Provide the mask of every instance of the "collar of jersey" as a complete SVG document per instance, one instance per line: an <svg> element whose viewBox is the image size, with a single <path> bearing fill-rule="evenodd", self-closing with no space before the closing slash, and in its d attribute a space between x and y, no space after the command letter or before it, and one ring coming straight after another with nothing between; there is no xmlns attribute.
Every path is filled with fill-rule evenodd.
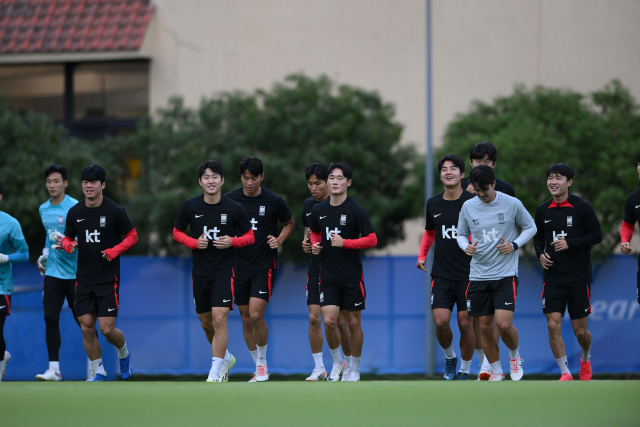
<svg viewBox="0 0 640 427"><path fill-rule="evenodd" d="M548 209L554 208L567 207L574 207L567 200L564 201L558 204L557 202L552 201Z"/></svg>

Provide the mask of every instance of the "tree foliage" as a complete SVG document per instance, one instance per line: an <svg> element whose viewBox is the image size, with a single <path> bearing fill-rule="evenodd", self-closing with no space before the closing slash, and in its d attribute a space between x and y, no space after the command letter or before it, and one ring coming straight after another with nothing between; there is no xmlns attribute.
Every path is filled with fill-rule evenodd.
<svg viewBox="0 0 640 427"><path fill-rule="evenodd" d="M438 151L438 155L455 154L468 161L468 153L473 144L482 140L491 140L498 149L496 176L512 184L518 197L533 216L537 206L550 198L546 183L546 169L550 164L558 162L566 163L574 169L575 175L571 191L587 200L597 212L605 238L594 250L596 256L608 255L619 242L619 228L623 213L626 196L638 186L638 175L636 171L636 156L640 148L640 116L637 103L628 90L619 81L614 80L598 91L589 95L583 95L574 91L538 87L528 90L523 86L516 87L513 95L497 98L491 103L475 102L468 113L458 115L446 130L444 145ZM528 245L528 253L532 253L532 245Z"/></svg>

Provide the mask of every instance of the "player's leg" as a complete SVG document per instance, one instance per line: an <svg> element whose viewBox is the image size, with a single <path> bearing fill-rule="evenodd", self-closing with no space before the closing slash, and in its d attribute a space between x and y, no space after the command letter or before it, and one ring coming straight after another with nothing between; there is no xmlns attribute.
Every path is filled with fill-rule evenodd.
<svg viewBox="0 0 640 427"><path fill-rule="evenodd" d="M6 350L6 343L4 337L4 327L7 315L6 311L5 313L0 313L0 383L4 376L7 364L11 358L10 354ZM0 297L4 297L4 295L0 296Z"/></svg>
<svg viewBox="0 0 640 427"><path fill-rule="evenodd" d="M349 377L348 375L351 371L353 363L353 356L351 351L350 336L350 331L348 326L347 313L345 309L341 309L338 318L338 327L340 332L341 340L341 345L345 360L345 371L342 377L342 381L347 381Z"/></svg>
<svg viewBox="0 0 640 427"><path fill-rule="evenodd" d="M561 376L560 381L573 381L568 365L565 345L561 334L562 324L562 320L567 303L566 288L550 285L543 284L542 301L542 308L547 320L548 332L550 348L561 371Z"/></svg>
<svg viewBox="0 0 640 427"><path fill-rule="evenodd" d="M517 289L519 282L518 278L514 276L501 279L495 283L493 295L495 311L495 322L498 327L502 339L509 351L510 367L510 379L516 381L523 377L522 360L519 354L519 339L518 332L513 323L513 314L515 310L517 298Z"/></svg>
<svg viewBox="0 0 640 427"><path fill-rule="evenodd" d="M251 297L249 305L249 315L252 325L254 342L256 347L257 353L256 370L257 372L256 381L260 382L268 380L269 375L266 357L269 331L268 327L264 319L265 312L269 302L259 298Z"/></svg>
<svg viewBox="0 0 640 427"><path fill-rule="evenodd" d="M61 344L61 336L59 327L60 315L66 294L65 284L63 280L44 275L43 284L43 302L45 326L45 335L47 348L48 352L49 366L45 373L36 375L36 379L40 381L61 381L61 374L59 364L59 351Z"/></svg>
<svg viewBox="0 0 640 427"><path fill-rule="evenodd" d="M211 345L214 337L214 331L212 318L211 303L212 299L210 286L208 281L192 280L192 288L196 313L201 323L201 326L210 345Z"/></svg>
<svg viewBox="0 0 640 427"><path fill-rule="evenodd" d="M207 312L201 313L197 313L198 318L201 322L201 326L210 345L214 346L213 345L214 334L214 330L211 309ZM212 348L212 354L213 352L213 346Z"/></svg>
<svg viewBox="0 0 640 427"><path fill-rule="evenodd" d="M431 305L435 329L435 334L438 341L445 354L445 361L444 380L454 380L458 376L456 371L458 359L452 347L453 335L450 326L451 313L456 301L455 289L450 288L452 284L449 280L439 277L433 277L431 284Z"/></svg>
<svg viewBox="0 0 640 427"><path fill-rule="evenodd" d="M104 368L101 356L101 347L96 335L97 312L93 311L86 313L82 313L85 311L80 307L78 307L78 312L82 314L78 318L81 328L84 348L90 362L90 370L95 373L93 377L86 380L91 382L96 381L107 381L107 374ZM77 301L84 302L84 298L78 300L78 293L76 293Z"/></svg>
<svg viewBox="0 0 640 427"><path fill-rule="evenodd" d="M212 307L211 312L211 316L213 327L215 332L212 342L212 366L208 377L207 382L219 382L226 381L228 373L228 369L221 373L227 352L228 342L228 335L227 322L230 309L226 307Z"/></svg>
<svg viewBox="0 0 640 427"><path fill-rule="evenodd" d="M352 364L348 381L360 381L360 367L364 336L361 324L361 310L353 311L347 310L347 317L350 335L350 340L352 355Z"/></svg>
<svg viewBox="0 0 640 427"><path fill-rule="evenodd" d="M590 284L575 286L568 289L568 308L572 323L573 330L581 348L580 373L580 379L583 381L589 381L592 377L592 372L590 360L590 353L592 341L592 334L587 330L588 316L591 312L590 295Z"/></svg>
<svg viewBox="0 0 640 427"><path fill-rule="evenodd" d="M340 331L338 327L338 320L341 304L341 302L336 302L337 298L334 294L334 286L323 284L321 295L321 308L325 329L325 337L333 358L333 365L332 370L328 377L328 381L340 381L340 376L344 371L346 365L342 357L340 349L341 338Z"/></svg>
<svg viewBox="0 0 640 427"><path fill-rule="evenodd" d="M468 316L466 309L466 305L461 306L458 302L457 315L458 326L460 333L460 340L461 362L460 368L457 375L457 380L469 380L471 362L473 355L476 341L473 326L473 318Z"/></svg>
<svg viewBox="0 0 640 427"><path fill-rule="evenodd" d="M115 326L116 320L119 314L119 295L120 281L116 279L113 283L97 285L93 285L97 296L97 314L99 318L99 327L101 332L109 343L117 349L120 366L120 375L123 380L128 380L132 373L131 356L128 350L124 334Z"/></svg>
<svg viewBox="0 0 640 427"><path fill-rule="evenodd" d="M316 304L308 304L309 320L309 328L308 333L309 341L315 365L313 370L310 376L306 378L306 381L317 381L326 379L326 370L324 365L322 349L323 341L321 325L322 318L320 305L319 304L319 295L318 295Z"/></svg>
<svg viewBox="0 0 640 427"><path fill-rule="evenodd" d="M478 353L482 360L480 364L481 368L477 379L485 381L490 379L493 373L490 360L499 361L499 354L497 341L493 332L495 322L494 321L493 291L490 287L491 281L469 281L465 293L467 313L474 325L478 325L476 334L474 329L476 344L476 352L479 340L479 346L482 350L482 355ZM502 376L502 370L500 369L500 379Z"/></svg>

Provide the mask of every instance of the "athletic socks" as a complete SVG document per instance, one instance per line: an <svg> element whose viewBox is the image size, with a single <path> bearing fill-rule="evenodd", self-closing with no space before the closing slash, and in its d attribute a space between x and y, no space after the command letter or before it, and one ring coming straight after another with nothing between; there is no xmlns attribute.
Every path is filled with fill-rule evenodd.
<svg viewBox="0 0 640 427"><path fill-rule="evenodd" d="M447 359L452 359L456 358L456 355L451 345L450 347L445 349L446 348L442 347L443 350Z"/></svg>
<svg viewBox="0 0 640 427"><path fill-rule="evenodd" d="M232 355L227 351L229 350L226 350L224 358L225 361L231 361L232 359Z"/></svg>
<svg viewBox="0 0 640 427"><path fill-rule="evenodd" d="M312 355L314 359L316 369L317 368L324 368L323 357L323 353L321 352L317 353L313 353Z"/></svg>
<svg viewBox="0 0 640 427"><path fill-rule="evenodd" d="M129 354L126 343L126 341L122 348L119 348L117 349L119 358L122 359L126 358Z"/></svg>
<svg viewBox="0 0 640 427"><path fill-rule="evenodd" d="M486 357L483 357L483 361L481 365L481 371L485 371L487 372L491 371L491 366Z"/></svg>
<svg viewBox="0 0 640 427"><path fill-rule="evenodd" d="M590 360L590 346L589 349L582 349L581 360L582 362L586 362Z"/></svg>
<svg viewBox="0 0 640 427"><path fill-rule="evenodd" d="M59 361L50 361L49 364L49 370L54 370L54 372L60 374Z"/></svg>
<svg viewBox="0 0 640 427"><path fill-rule="evenodd" d="M218 378L222 364L224 360L224 359L216 357L212 357L212 366L210 372L210 377Z"/></svg>
<svg viewBox="0 0 640 427"><path fill-rule="evenodd" d="M352 361L351 370L354 372L360 372L360 369L361 357L352 357Z"/></svg>
<svg viewBox="0 0 640 427"><path fill-rule="evenodd" d="M498 361L497 362L490 364L490 366L494 374L503 374L501 363L502 362Z"/></svg>
<svg viewBox="0 0 640 427"><path fill-rule="evenodd" d="M253 350L255 351L250 351L252 357L255 365L256 363L257 365L258 354L258 350Z"/></svg>
<svg viewBox="0 0 640 427"><path fill-rule="evenodd" d="M470 372L470 370L471 360L467 361L463 360L461 360L461 365L459 371L460 372L469 374Z"/></svg>
<svg viewBox="0 0 640 427"><path fill-rule="evenodd" d="M341 353L340 347L337 348L332 350L331 351L331 352L334 363L341 364L343 363L343 359Z"/></svg>
<svg viewBox="0 0 640 427"><path fill-rule="evenodd" d="M567 374L571 375L570 371L568 367L567 357L566 354L563 358L555 359L561 371L561 374Z"/></svg>
<svg viewBox="0 0 640 427"><path fill-rule="evenodd" d="M519 356L519 347L518 347L514 350L509 349L509 356L510 360L514 360L518 358Z"/></svg>
<svg viewBox="0 0 640 427"><path fill-rule="evenodd" d="M484 351L481 349L476 349L476 351L479 361L481 368L483 365L483 363L485 358Z"/></svg>
<svg viewBox="0 0 640 427"><path fill-rule="evenodd" d="M106 376L106 372L103 365L102 358L92 361L90 361L91 369L97 374L101 374Z"/></svg>
<svg viewBox="0 0 640 427"><path fill-rule="evenodd" d="M266 365L267 343L263 347L257 346L258 358L257 362L256 363L260 365Z"/></svg>
<svg viewBox="0 0 640 427"><path fill-rule="evenodd" d="M351 369L353 362L353 356L346 356L345 354L344 360L345 358L346 365L346 369Z"/></svg>

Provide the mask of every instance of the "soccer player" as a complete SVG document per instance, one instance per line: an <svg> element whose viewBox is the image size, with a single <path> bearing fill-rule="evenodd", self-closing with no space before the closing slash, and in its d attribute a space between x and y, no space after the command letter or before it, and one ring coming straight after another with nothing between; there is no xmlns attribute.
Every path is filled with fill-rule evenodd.
<svg viewBox="0 0 640 427"><path fill-rule="evenodd" d="M243 207L221 193L224 177L223 165L214 159L200 164L198 168L199 182L205 193L184 202L175 221L173 233L174 239L193 250L193 266L192 271L194 302L199 320L212 349L212 367L206 382L224 382L228 380L228 373L235 363L235 357L228 352L228 334L227 323L229 311L233 309L234 281L233 261L234 257L234 248L250 245L254 242L254 233ZM237 227L244 235L238 238L232 237ZM191 237L184 233L189 224Z"/></svg>
<svg viewBox="0 0 640 427"><path fill-rule="evenodd" d="M0 211L0 382L3 378L7 364L11 358L11 354L6 350L6 343L4 337L4 326L6 318L11 312L11 299L13 291L12 263L25 262L29 257L28 246L25 241L21 227L17 220L4 212ZM3 187L0 183L0 202L3 198Z"/></svg>
<svg viewBox="0 0 640 427"><path fill-rule="evenodd" d="M59 351L61 344L61 338L59 326L61 309L66 296L68 306L72 311L74 319L79 324L75 310L75 289L77 262L78 258L77 252L69 254L63 251L49 249L58 246L58 242L62 239L68 210L79 202L65 193L68 185L68 175L66 169L61 165L50 164L44 172L47 189L51 198L40 206L39 211L43 225L47 234L42 256L38 260L38 267L44 276L43 285L43 295L44 317L46 328L46 341L49 359L49 367L45 373L36 375L36 379L42 381L62 381L59 359Z"/></svg>
<svg viewBox="0 0 640 427"><path fill-rule="evenodd" d="M115 346L118 352L122 380L128 380L132 374L131 359L124 335L115 325L119 310L120 268L120 255L132 247L138 241L138 236L124 209L102 194L106 184L106 171L96 164L84 167L81 172L82 188L85 198L68 210L62 246L69 255L78 248L77 278L75 292L75 308L82 330L84 347L90 362L90 369L96 374L88 382L108 381L101 357L102 351L96 335L96 322L99 317L99 328L109 343ZM121 235L125 235L125 239L121 241Z"/></svg>
<svg viewBox="0 0 640 427"><path fill-rule="evenodd" d="M325 334L334 362L328 381L338 381L346 366L340 351L341 335L338 326L338 318L341 309L345 309L350 333L350 346L352 357L352 366L347 381L359 381L361 356L363 343L363 333L361 325L361 313L365 308L366 293L360 254L360 250L375 247L377 243L377 237L365 210L352 198L347 195L347 189L352 183L352 171L346 163L330 163L328 170L328 179L330 198L314 206L308 220L311 232L312 253L316 255L321 254L320 304L325 326Z"/></svg>
<svg viewBox="0 0 640 427"><path fill-rule="evenodd" d="M640 218L640 187L628 195L625 205L624 215L621 227L621 244L620 249L622 254L627 255L632 252L630 244L636 223ZM640 305L640 256L638 259L637 282L637 300ZM636 166L637 172L640 178L640 152L636 158L637 165Z"/></svg>
<svg viewBox="0 0 640 427"><path fill-rule="evenodd" d="M313 357L315 362L315 367L307 381L317 381L326 379L327 375L324 364L322 351L323 339L321 327L321 315L319 282L320 278L320 256L312 254L309 262L306 291L306 296L309 314L309 330L308 335ZM314 163L307 168L305 175L312 196L305 200L303 206L303 223L305 227L304 238L302 244L303 250L307 253L311 253L311 245L309 237L309 224L307 219L311 214L313 207L329 198L328 179L328 169L324 164ZM345 356L346 369L341 379L345 381L349 378L348 374L352 365L352 358L350 348L350 338L346 320L346 311L341 309L338 319L338 327L340 331L342 348Z"/></svg>
<svg viewBox="0 0 640 427"><path fill-rule="evenodd" d="M263 317L271 297L276 276L278 249L287 239L294 229L295 225L292 215L283 199L260 185L264 177L262 161L257 158L247 157L240 163L241 187L228 193L228 197L243 206L250 220L255 236L255 244L237 249L235 255L234 297L242 318L245 341L256 365L256 371L249 382L263 382L270 378L266 359L269 329ZM285 225L277 237L278 220Z"/></svg>
<svg viewBox="0 0 640 427"><path fill-rule="evenodd" d="M554 163L547 170L547 186L553 198L537 207L535 215L535 222L537 230L534 240L535 250L543 268L542 309L547 321L550 347L561 372L560 381L574 381L567 364L567 356L561 332L561 321L567 306L575 335L582 350L580 369L580 380L589 381L592 376L590 357L592 336L587 327L588 317L591 312L591 295L592 272L590 256L591 246L600 243L602 239L601 227L595 212L588 202L577 196L569 193L573 180L574 172L568 165L561 163Z"/></svg>
<svg viewBox="0 0 640 427"><path fill-rule="evenodd" d="M462 188L460 182L465 170L464 160L456 156L449 155L441 158L438 163L441 181L444 185L444 191L429 199L426 205L426 224L417 264L417 268L427 272L426 259L431 246L435 240L434 259L431 275L431 305L434 319L436 336L446 358L444 380L470 380L469 372L475 345L475 338L471 319L467 312L465 292L468 284L471 257L459 251L456 230L459 214L463 204L475 196ZM453 335L449 325L454 304L457 306L457 319L460 332L461 365L460 370L456 375L456 370L458 359L452 347Z"/></svg>
<svg viewBox="0 0 640 427"><path fill-rule="evenodd" d="M489 141L480 141L471 148L469 155L471 167L473 168L480 165L485 165L494 169L497 161L497 148ZM481 345L481 336L478 318L474 316L473 321L473 325L476 342L476 348L482 371L490 372L490 366L487 361ZM506 182L495 178L496 183L495 190L506 194L512 197L516 197L515 191L511 185ZM475 194L475 190L466 177L461 180L461 187L471 193ZM493 326L495 339L499 342L500 336L499 330L495 324ZM486 375L482 377L488 379ZM478 380L482 379L478 376Z"/></svg>
<svg viewBox="0 0 640 427"><path fill-rule="evenodd" d="M488 381L501 381L504 377L499 358L499 347L493 331L493 321L498 326L501 338L509 350L510 368L510 376L512 380L519 380L523 377L522 362L519 353L519 342L517 330L513 324L513 314L515 309L518 283L518 248L528 242L536 232L536 227L533 219L518 199L495 190L495 178L493 169L485 165L480 165L471 170L470 181L474 188L476 197L465 202L460 213L457 231L458 235L457 240L460 247L468 255L472 256L467 294L467 308L469 316L479 316L482 347L491 366L491 373L481 369L479 377L488 377ZM518 226L523 230L518 237ZM469 238L472 234L474 242L470 243Z"/></svg>

